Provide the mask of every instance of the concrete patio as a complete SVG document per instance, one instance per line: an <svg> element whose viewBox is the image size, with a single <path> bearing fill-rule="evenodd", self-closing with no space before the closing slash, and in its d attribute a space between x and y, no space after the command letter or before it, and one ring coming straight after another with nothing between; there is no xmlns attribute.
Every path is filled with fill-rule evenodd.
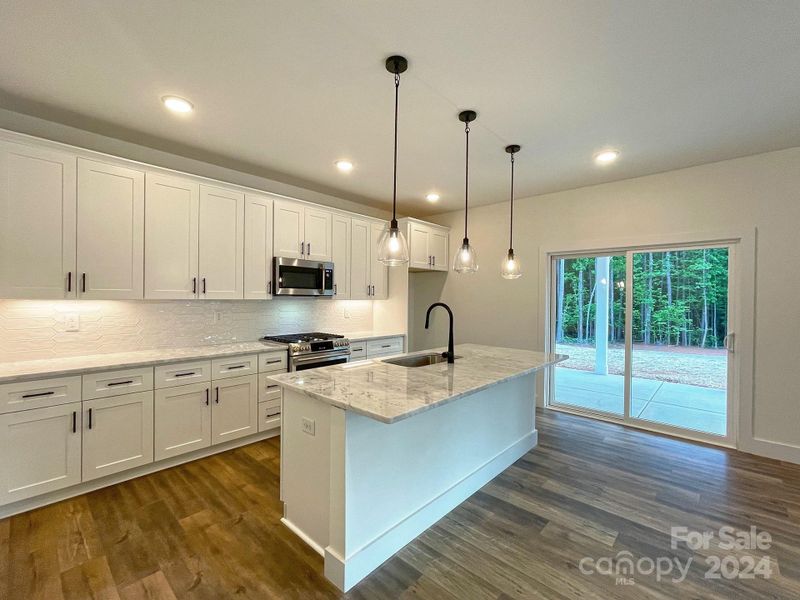
<svg viewBox="0 0 800 600"><path fill-rule="evenodd" d="M632 381L631 416L658 423L719 435L726 435L726 390L633 377ZM624 412L624 377L620 375L599 375L592 372L562 367L556 367L555 372L554 404L565 405L620 415Z"/></svg>

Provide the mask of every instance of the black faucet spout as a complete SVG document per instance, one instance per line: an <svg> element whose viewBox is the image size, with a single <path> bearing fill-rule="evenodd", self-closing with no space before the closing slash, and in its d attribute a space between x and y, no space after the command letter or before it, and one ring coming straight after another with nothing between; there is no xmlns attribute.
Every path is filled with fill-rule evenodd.
<svg viewBox="0 0 800 600"><path fill-rule="evenodd" d="M427 330L429 326L430 315L433 309L438 306L443 307L447 312L449 316L449 327L448 350L441 355L446 357L449 364L453 364L455 359L454 348L453 321L454 321L453 312L447 304L440 302L435 302L427 309L425 327Z"/></svg>

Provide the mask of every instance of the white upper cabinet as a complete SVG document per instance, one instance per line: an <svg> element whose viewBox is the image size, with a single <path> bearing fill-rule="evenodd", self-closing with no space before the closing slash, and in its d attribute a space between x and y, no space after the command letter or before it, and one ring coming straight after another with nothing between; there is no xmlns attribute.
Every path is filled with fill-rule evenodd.
<svg viewBox="0 0 800 600"><path fill-rule="evenodd" d="M265 196L247 193L245 197L244 299L272 299L273 220L273 199Z"/></svg>
<svg viewBox="0 0 800 600"><path fill-rule="evenodd" d="M197 297L199 186L191 180L175 177L146 173L145 248L145 297L149 299L191 299Z"/></svg>
<svg viewBox="0 0 800 600"><path fill-rule="evenodd" d="M204 185L200 185L199 194L199 274L198 293L200 298L211 299L243 299L244 216L245 210L245 198L243 193L228 189Z"/></svg>
<svg viewBox="0 0 800 600"><path fill-rule="evenodd" d="M439 271L448 271L449 257L449 230L445 228L432 227L430 231L430 243L429 247L433 265L433 269Z"/></svg>
<svg viewBox="0 0 800 600"><path fill-rule="evenodd" d="M43 148L0 141L0 298L58 299L75 297L76 283L75 261L76 257L76 155Z"/></svg>
<svg viewBox="0 0 800 600"><path fill-rule="evenodd" d="M371 275L371 294L373 299L384 299L388 298L388 267L383 263L378 260L378 249L380 240L382 235L389 226L385 223L377 223L373 222L371 225L371 234L370 245L371 259L370 263Z"/></svg>
<svg viewBox="0 0 800 600"><path fill-rule="evenodd" d="M304 206L290 200L275 200L274 207L274 255L279 257L294 258L304 258Z"/></svg>
<svg viewBox="0 0 800 600"><path fill-rule="evenodd" d="M350 298L355 299L369 299L371 295L371 254L370 250L371 236L371 222L353 218L352 223L350 274Z"/></svg>
<svg viewBox="0 0 800 600"><path fill-rule="evenodd" d="M338 299L350 299L350 274L351 252L351 228L352 218L343 215L333 214L332 231L332 261L334 264L334 297Z"/></svg>
<svg viewBox="0 0 800 600"><path fill-rule="evenodd" d="M304 259L309 260L330 261L332 256L332 212L327 210L288 200L275 200L274 207L274 255L279 257Z"/></svg>
<svg viewBox="0 0 800 600"><path fill-rule="evenodd" d="M409 268L415 271L426 270L447 271L449 258L449 229L434 224L422 222L412 219L407 219L408 227L409 252L410 256Z"/></svg>
<svg viewBox="0 0 800 600"><path fill-rule="evenodd" d="M144 251L144 190L145 178L143 172L111 164L80 158L78 162L77 197L77 288L79 297L90 299L143 299Z"/></svg>
<svg viewBox="0 0 800 600"><path fill-rule="evenodd" d="M430 228L423 224L411 221L408 228L409 234L409 268L428 269L432 266L432 259L430 251L430 241L431 233Z"/></svg>
<svg viewBox="0 0 800 600"><path fill-rule="evenodd" d="M304 212L304 226L305 258L308 260L316 260L326 262L331 261L332 257L332 245L331 241L332 233L332 212L322 209L306 206Z"/></svg>

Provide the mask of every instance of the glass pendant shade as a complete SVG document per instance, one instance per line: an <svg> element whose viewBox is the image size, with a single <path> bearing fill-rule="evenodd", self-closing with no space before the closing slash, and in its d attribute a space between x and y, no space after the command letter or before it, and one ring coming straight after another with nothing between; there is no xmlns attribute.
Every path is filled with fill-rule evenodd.
<svg viewBox="0 0 800 600"><path fill-rule="evenodd" d="M476 272L478 269L477 258L475 250L470 244L468 239L464 238L463 243L456 253L454 260L453 269L455 272L462 273L469 273Z"/></svg>
<svg viewBox="0 0 800 600"><path fill-rule="evenodd" d="M501 276L506 279L518 279L522 274L521 267L519 259L515 255L513 249L509 249L501 264Z"/></svg>
<svg viewBox="0 0 800 600"><path fill-rule="evenodd" d="M409 255L407 243L405 237L399 229L396 222L391 227L383 232L379 241L378 250L378 260L388 266L399 266L409 261Z"/></svg>

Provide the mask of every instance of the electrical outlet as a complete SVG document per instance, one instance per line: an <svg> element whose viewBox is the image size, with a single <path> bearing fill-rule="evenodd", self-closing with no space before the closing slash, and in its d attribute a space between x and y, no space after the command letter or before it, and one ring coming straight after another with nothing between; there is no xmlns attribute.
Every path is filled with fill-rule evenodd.
<svg viewBox="0 0 800 600"><path fill-rule="evenodd" d="M315 421L311 419L306 418L302 418L301 424L303 432L313 436L315 435Z"/></svg>
<svg viewBox="0 0 800 600"><path fill-rule="evenodd" d="M77 313L66 313L64 319L65 331L70 332L76 332L80 331L80 315Z"/></svg>
<svg viewBox="0 0 800 600"><path fill-rule="evenodd" d="M344 308L343 314L345 319L349 319L351 318L351 314L349 308Z"/></svg>
<svg viewBox="0 0 800 600"><path fill-rule="evenodd" d="M212 323L215 324L219 323L222 319L222 312L220 311L214 310L216 311L213 311Z"/></svg>

